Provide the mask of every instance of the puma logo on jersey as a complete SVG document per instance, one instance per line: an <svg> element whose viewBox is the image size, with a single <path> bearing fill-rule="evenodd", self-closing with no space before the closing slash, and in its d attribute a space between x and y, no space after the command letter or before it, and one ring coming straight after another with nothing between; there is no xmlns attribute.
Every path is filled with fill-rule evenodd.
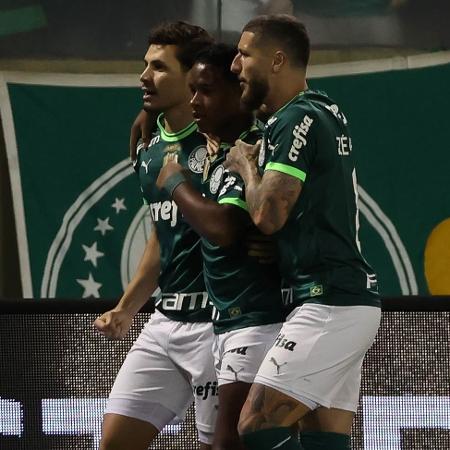
<svg viewBox="0 0 450 450"><path fill-rule="evenodd" d="M280 368L285 365L287 364L287 362L281 363L283 364L278 364L274 357L272 357L270 358L270 362L272 362L276 367L277 371L277 375L281 374L280 373Z"/></svg>
<svg viewBox="0 0 450 450"><path fill-rule="evenodd" d="M154 222L163 221L170 221L171 228L177 224L177 216L178 208L175 202L167 200L163 202L157 202L149 204L152 218Z"/></svg>
<svg viewBox="0 0 450 450"><path fill-rule="evenodd" d="M306 146L307 142L306 138L309 130L314 120L307 115L305 115L301 123L295 126L292 134L294 138L291 148L290 148L288 156L291 161L297 161L300 151L302 147Z"/></svg>
<svg viewBox="0 0 450 450"><path fill-rule="evenodd" d="M144 161L141 162L141 167L144 167L146 175L147 173L148 175L148 165L150 164L151 160L151 158L148 162L147 160L147 163Z"/></svg>
<svg viewBox="0 0 450 450"><path fill-rule="evenodd" d="M234 369L231 365L227 365L227 370L231 371L231 373L232 371L235 377L235 381L238 381L238 375L243 369L242 367L240 370L236 371Z"/></svg>
<svg viewBox="0 0 450 450"><path fill-rule="evenodd" d="M293 351L296 345L296 342L287 340L285 337L285 335L280 333L277 337L274 344L276 347L280 347L290 351Z"/></svg>

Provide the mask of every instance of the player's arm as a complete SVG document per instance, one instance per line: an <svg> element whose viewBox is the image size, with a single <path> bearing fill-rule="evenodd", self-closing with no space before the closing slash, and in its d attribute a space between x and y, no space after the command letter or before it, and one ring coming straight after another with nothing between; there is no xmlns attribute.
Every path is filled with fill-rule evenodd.
<svg viewBox="0 0 450 450"><path fill-rule="evenodd" d="M275 170L266 170L261 177L257 167L257 157L261 143L253 145L238 140L227 156L226 166L232 171L239 173L245 182L246 198L249 213L256 226L265 234L273 234L284 226L301 191L302 183L301 179L286 173Z"/></svg>
<svg viewBox="0 0 450 450"><path fill-rule="evenodd" d="M152 294L158 287L158 279L160 272L160 248L158 238L153 225L152 230L136 272L120 300L114 309L103 314L94 321L94 326L99 332L112 339L122 339L127 333L136 314L149 299Z"/></svg>
<svg viewBox="0 0 450 450"><path fill-rule="evenodd" d="M247 214L243 208L230 204L221 204L211 199L205 198L201 194L189 181L186 175L183 174L183 167L176 163L168 163L162 169L157 181L157 187L166 189L176 203L183 215L185 219L198 234L204 237L211 242L222 247L228 246L236 240L238 235L248 223ZM177 185L167 186L175 178Z"/></svg>
<svg viewBox="0 0 450 450"><path fill-rule="evenodd" d="M130 138L129 147L130 157L133 161L136 157L136 149L139 139L142 139L142 141L147 148L151 139L152 133L155 128L158 114L155 112L148 112L144 110L141 110L134 121L131 127L130 132Z"/></svg>

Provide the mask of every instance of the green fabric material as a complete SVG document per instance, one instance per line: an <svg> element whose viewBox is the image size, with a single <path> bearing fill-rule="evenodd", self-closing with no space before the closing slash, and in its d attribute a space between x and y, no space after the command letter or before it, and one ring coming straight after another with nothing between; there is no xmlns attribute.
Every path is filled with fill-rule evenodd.
<svg viewBox="0 0 450 450"><path fill-rule="evenodd" d="M185 135L176 142L168 142L162 139L161 128L154 135L147 148L138 147L134 168L138 176L143 198L148 202L151 226L155 228L159 240L161 272L159 278L159 285L162 295L156 302L156 308L161 311L170 319L188 322L201 322L210 320L212 312L210 305L204 303L205 286L204 282L200 238L183 218L176 204L169 195L181 181L185 179L184 174L176 174L169 178L163 190L157 189L156 182L161 169L168 160L176 160L189 174L190 181L196 189L200 190L203 165L207 154L205 138L200 133L192 133ZM188 294L181 298L179 294Z"/></svg>
<svg viewBox="0 0 450 450"><path fill-rule="evenodd" d="M204 238L202 240L205 282L210 300L214 306L213 321L215 334L219 334L246 327L283 322L285 317L280 288L281 281L276 263L267 263L261 258L252 254L250 250L253 242L263 239L259 230L252 223L249 215L247 214L248 227L229 246L223 247L218 246ZM202 190L204 196L221 204L230 204L247 211L244 182L238 174L226 171L223 164L232 144L222 146L217 155L208 159L204 166ZM239 137L249 144L254 144L261 139L262 131L259 127L253 126Z"/></svg>
<svg viewBox="0 0 450 450"><path fill-rule="evenodd" d="M303 450L301 445L291 432L291 428L281 427L277 428L266 429L242 435L241 439L247 450L269 450L273 449L280 450Z"/></svg>
<svg viewBox="0 0 450 450"><path fill-rule="evenodd" d="M29 31L45 27L47 23L46 17L42 6L38 5L33 5L25 7L9 10L0 10L0 36L4 36L14 34L16 33Z"/></svg>
<svg viewBox="0 0 450 450"><path fill-rule="evenodd" d="M336 433L328 432L301 432L300 435L300 440L304 450L351 450L350 441L350 436L345 434Z"/></svg>
<svg viewBox="0 0 450 450"><path fill-rule="evenodd" d="M323 92L308 90L296 96L269 119L265 128L264 139L258 159L259 166L265 170L275 170L300 179L304 182L300 194L292 208L288 220L275 236L278 252L281 277L293 288L293 302L301 302L313 297L316 303L326 303L330 297L345 294L345 301L350 305L367 304L369 298L374 306L379 304L376 275L362 255L358 235L360 227L356 172L352 141L347 118L336 103Z"/></svg>

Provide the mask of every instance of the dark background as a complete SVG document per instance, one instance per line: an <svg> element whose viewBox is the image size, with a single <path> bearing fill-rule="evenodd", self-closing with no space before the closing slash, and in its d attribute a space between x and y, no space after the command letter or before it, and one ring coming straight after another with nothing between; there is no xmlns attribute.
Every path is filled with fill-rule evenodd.
<svg viewBox="0 0 450 450"><path fill-rule="evenodd" d="M96 334L91 325L97 314L14 314L0 315L0 399L13 399L22 403L24 418L24 433L22 438L0 435L0 449L5 450L62 450L66 449L83 450L94 450L91 436L74 435L65 435L61 429L62 436L45 436L41 430L41 398L92 398L107 397L116 374L129 348L149 316L141 313L137 316L132 331L123 342L111 342ZM363 370L362 396L393 396L398 398L402 414L408 415L410 424L419 416L430 417L431 411L417 409L410 411L401 406L401 400L417 396L431 396L448 399L450 390L450 347L449 312L390 312L383 312L382 325L374 345L367 355ZM448 450L450 446L450 429L433 427L433 418L428 418L430 427L412 427L401 430L401 450ZM196 433L193 424L191 411L188 419L177 436L163 435L152 448L186 450L197 449ZM364 418L360 409L355 422L353 436L353 450L385 450L381 448L364 447L363 425L368 426L375 432L383 435L386 426L377 415L380 411L370 411ZM450 410L438 411L442 418L449 418Z"/></svg>

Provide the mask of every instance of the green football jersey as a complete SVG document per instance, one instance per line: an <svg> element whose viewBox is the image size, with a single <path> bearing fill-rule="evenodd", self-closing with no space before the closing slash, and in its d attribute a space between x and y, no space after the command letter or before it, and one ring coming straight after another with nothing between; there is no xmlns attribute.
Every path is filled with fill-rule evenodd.
<svg viewBox="0 0 450 450"><path fill-rule="evenodd" d="M354 162L352 141L346 117L335 103L323 93L308 90L298 95L277 112L267 121L258 163L265 170L278 171L299 179L303 182L302 190L284 227L276 233L279 264L282 276L292 289L292 300L295 305L304 301L337 305L368 305L379 306L379 299L376 275L361 254L358 232L359 225L357 181Z"/></svg>
<svg viewBox="0 0 450 450"><path fill-rule="evenodd" d="M248 215L248 225L245 231L237 241L226 247L220 247L202 237L202 245L204 264L205 282L209 296L214 306L213 319L215 333L221 333L246 327L282 322L285 317L281 295L281 283L277 263L265 263L257 257L249 255L248 240L260 237L261 233L253 224ZM226 144L221 146L218 154L213 161L208 157L205 165L202 191L205 196L222 204L226 203L247 210L243 180L236 174L228 172L223 165L227 153L231 146ZM253 144L262 137L262 129L254 126L239 137L246 142Z"/></svg>
<svg viewBox="0 0 450 450"><path fill-rule="evenodd" d="M160 258L161 272L159 278L160 296L156 302L156 308L173 320L193 322L211 321L212 308L207 296L204 282L200 238L183 218L175 202L171 200L165 192L157 189L156 182L161 168L167 160L174 157L183 167L189 170L193 184L200 190L204 164L207 153L205 139L197 130L197 125L193 122L180 132L170 134L165 131L162 122L162 114L158 118L158 129L146 150L139 145L134 168L138 174L145 203L149 205L153 226L155 227L160 245Z"/></svg>

